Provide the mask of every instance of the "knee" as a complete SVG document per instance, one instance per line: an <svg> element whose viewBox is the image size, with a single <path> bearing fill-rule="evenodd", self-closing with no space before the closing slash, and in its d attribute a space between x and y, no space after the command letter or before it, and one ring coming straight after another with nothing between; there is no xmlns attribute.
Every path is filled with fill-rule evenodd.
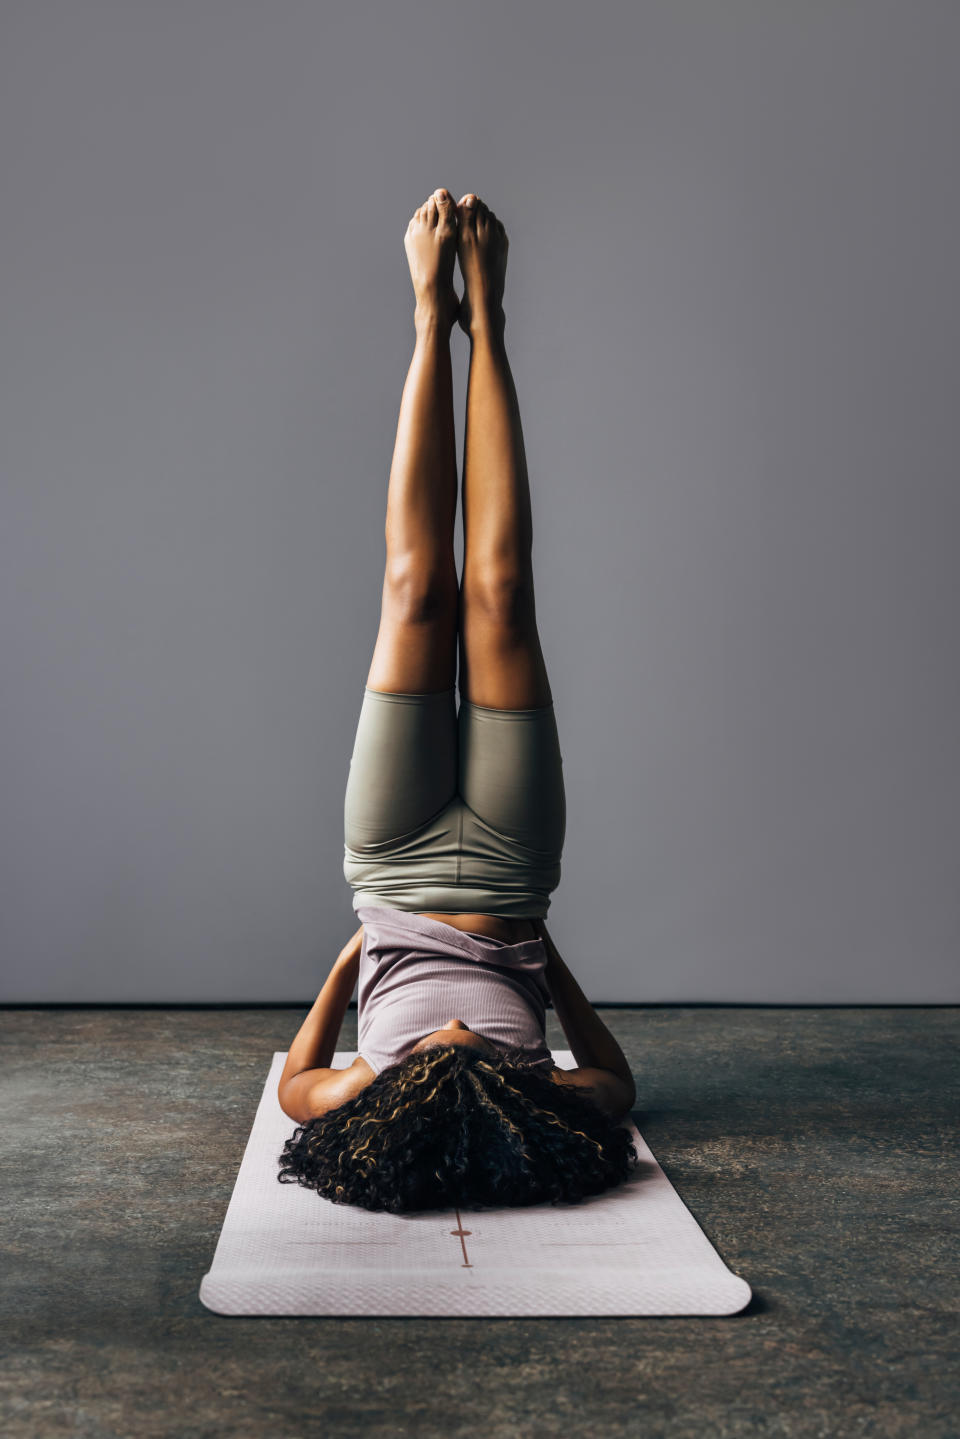
<svg viewBox="0 0 960 1439"><path fill-rule="evenodd" d="M458 588L455 567L444 568L415 555L389 559L384 584L384 603L393 617L403 622L420 623L455 618L458 604Z"/></svg>
<svg viewBox="0 0 960 1439"><path fill-rule="evenodd" d="M534 593L530 576L511 571L471 577L464 585L462 594L464 610L482 622L506 630L521 631L527 628L534 611Z"/></svg>

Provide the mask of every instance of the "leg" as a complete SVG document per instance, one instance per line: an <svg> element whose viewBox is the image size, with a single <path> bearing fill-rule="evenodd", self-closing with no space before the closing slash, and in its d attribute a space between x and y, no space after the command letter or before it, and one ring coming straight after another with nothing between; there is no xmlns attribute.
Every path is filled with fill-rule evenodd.
<svg viewBox="0 0 960 1439"><path fill-rule="evenodd" d="M357 727L344 802L345 874L353 882L382 847L420 827L449 802L457 787L455 680L458 593L453 543L457 498L457 482L449 337L458 304L452 281L456 234L454 205L447 191L439 191L412 218L404 239L417 298L415 349L404 387L387 496L386 557L380 626Z"/></svg>
<svg viewBox="0 0 960 1439"><path fill-rule="evenodd" d="M455 681L458 591L453 544L457 499L457 475L449 337L458 304L452 281L456 244L456 208L445 189L430 198L409 223L405 242L416 294L416 342L403 393L388 489L386 523L386 557L380 625L366 687L394 693L427 693L453 688Z"/></svg>
<svg viewBox="0 0 960 1439"><path fill-rule="evenodd" d="M502 296L508 243L501 223L475 196L467 195L459 208L458 254L466 288L458 320L471 339L463 472L464 559L460 608L460 693L473 704L502 709L521 709L550 705L552 697L536 621L532 564L532 524L529 486L518 401L505 346Z"/></svg>

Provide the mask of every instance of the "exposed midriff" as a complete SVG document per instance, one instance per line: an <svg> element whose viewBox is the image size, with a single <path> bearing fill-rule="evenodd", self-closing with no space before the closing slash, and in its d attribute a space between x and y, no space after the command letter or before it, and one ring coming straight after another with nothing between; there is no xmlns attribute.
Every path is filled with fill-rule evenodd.
<svg viewBox="0 0 960 1439"><path fill-rule="evenodd" d="M511 944L538 937L532 920L526 918L514 918L484 914L462 913L419 912L425 917L439 921L466 932L500 940L505 943Z"/></svg>

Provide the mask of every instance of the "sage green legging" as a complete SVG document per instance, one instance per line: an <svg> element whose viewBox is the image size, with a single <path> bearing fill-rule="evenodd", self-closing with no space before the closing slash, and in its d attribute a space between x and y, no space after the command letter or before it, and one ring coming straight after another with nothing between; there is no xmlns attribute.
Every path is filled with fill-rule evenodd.
<svg viewBox="0 0 960 1439"><path fill-rule="evenodd" d="M353 907L383 905L408 911L469 912L521 917L544 917L560 878L566 816L562 761L553 703L533 709L503 710L461 702L456 710L456 689L424 694L387 693L365 687L346 787L344 810L344 876L353 888Z"/></svg>

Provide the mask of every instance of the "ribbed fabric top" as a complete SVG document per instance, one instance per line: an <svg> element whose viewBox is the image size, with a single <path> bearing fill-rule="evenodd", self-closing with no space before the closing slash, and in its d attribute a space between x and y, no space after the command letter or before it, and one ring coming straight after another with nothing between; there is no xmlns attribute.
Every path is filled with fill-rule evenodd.
<svg viewBox="0 0 960 1439"><path fill-rule="evenodd" d="M472 934L419 914L381 906L362 906L355 911L364 927L358 978L358 1052L377 1073L404 1057L419 1039L457 1018L495 1044L516 1045L527 1051L527 1058L549 1070L555 1064L545 1040L545 1010L553 1005L544 975L546 952L542 938L509 944L494 938Z"/></svg>

